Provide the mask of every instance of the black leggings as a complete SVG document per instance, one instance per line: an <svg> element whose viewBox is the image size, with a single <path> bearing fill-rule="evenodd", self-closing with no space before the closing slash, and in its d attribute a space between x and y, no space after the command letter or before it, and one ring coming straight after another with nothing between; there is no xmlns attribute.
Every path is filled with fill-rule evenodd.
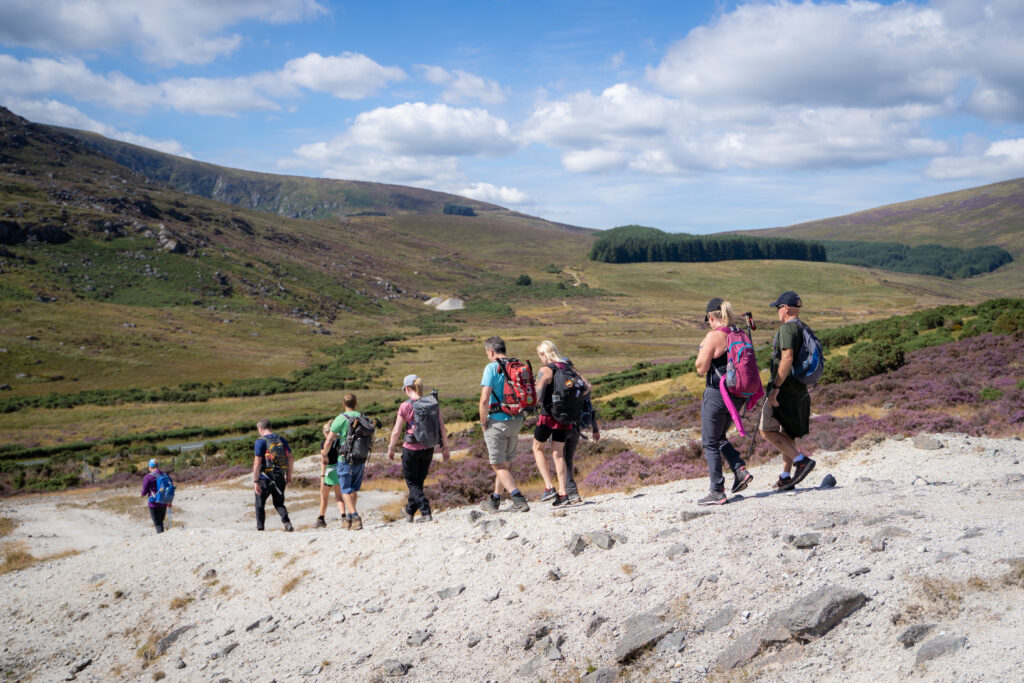
<svg viewBox="0 0 1024 683"><path fill-rule="evenodd" d="M158 507L149 507L149 512L157 533L164 533L164 522L167 510L166 506L160 506Z"/></svg>
<svg viewBox="0 0 1024 683"><path fill-rule="evenodd" d="M272 497L272 501L275 508L280 516L282 523L286 524L290 522L284 502L285 481L281 479L274 481L264 478L260 478L260 493L255 495L255 506L257 526L257 530L263 530L265 521L265 504L268 497Z"/></svg>
<svg viewBox="0 0 1024 683"><path fill-rule="evenodd" d="M566 437L563 450L563 458L565 463L566 473L566 495L578 494L578 488L574 478L573 470L574 466L573 461L576 450L581 438L580 433L575 427L566 431Z"/></svg>
<svg viewBox="0 0 1024 683"><path fill-rule="evenodd" d="M428 475L433 458L434 448L414 450L403 447L402 452L402 465L403 473L409 492L408 500L405 510L410 514L414 514L418 508L423 516L431 514L430 505L424 494L423 484Z"/></svg>

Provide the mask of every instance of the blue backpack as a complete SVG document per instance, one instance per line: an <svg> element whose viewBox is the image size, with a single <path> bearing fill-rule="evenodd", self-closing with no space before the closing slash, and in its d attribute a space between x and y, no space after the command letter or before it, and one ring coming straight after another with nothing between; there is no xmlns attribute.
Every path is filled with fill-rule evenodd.
<svg viewBox="0 0 1024 683"><path fill-rule="evenodd" d="M807 325L803 321L797 320L802 336L800 352L795 359L790 374L798 381L806 385L813 385L818 382L824 370L824 351L821 343Z"/></svg>
<svg viewBox="0 0 1024 683"><path fill-rule="evenodd" d="M158 471L156 475L156 492L149 497L149 501L154 503L166 505L172 504L175 492L175 486L170 476L163 472Z"/></svg>

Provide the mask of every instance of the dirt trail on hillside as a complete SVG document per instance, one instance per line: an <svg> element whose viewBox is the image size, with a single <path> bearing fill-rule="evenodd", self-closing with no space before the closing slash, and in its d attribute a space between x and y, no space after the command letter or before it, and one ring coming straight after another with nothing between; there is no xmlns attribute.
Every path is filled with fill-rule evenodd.
<svg viewBox="0 0 1024 683"><path fill-rule="evenodd" d="M250 496L214 485L181 504L186 511L217 495L232 499L230 515L210 514L158 537L139 519L138 535L0 577L0 626L10 634L0 659L6 677L62 680L74 673L78 680L142 680L164 675L167 680L323 681L403 678L416 681L575 680L591 670L636 681L773 680L1016 680L1024 663L1024 588L1013 558L1024 555L1024 441L937 435L934 442L890 439L863 451L817 454L818 465L802 489L788 493L771 492L774 466L753 468L754 484L728 505L708 510L693 503L708 487L703 478L602 496L562 511L536 502L529 513L480 513L474 507L438 512L432 524L370 522L362 532L302 529L294 533L252 531ZM119 524L126 515L98 506L66 520L85 536L95 527ZM5 500L3 516L18 518L34 500ZM22 540L28 524L21 525L6 540ZM838 486L818 486L831 473Z"/></svg>

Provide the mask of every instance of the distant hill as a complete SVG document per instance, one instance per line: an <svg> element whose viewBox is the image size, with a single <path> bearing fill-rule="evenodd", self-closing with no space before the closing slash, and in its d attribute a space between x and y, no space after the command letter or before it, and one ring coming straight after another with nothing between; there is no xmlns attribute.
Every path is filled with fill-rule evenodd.
<svg viewBox="0 0 1024 683"><path fill-rule="evenodd" d="M60 130L75 137L104 156L151 179L159 181L183 192L209 198L223 203L295 218L314 219L369 215L440 214L447 203L471 207L476 212L510 212L503 207L455 195L411 187L359 181L324 179L262 173L229 168L179 157L83 131L61 128Z"/></svg>
<svg viewBox="0 0 1024 683"><path fill-rule="evenodd" d="M791 226L741 232L761 236L780 236L827 240L877 241L904 243L911 246L930 243L967 248L993 245L1002 247L1019 259L1024 255L1024 178L878 207L843 216L807 222Z"/></svg>

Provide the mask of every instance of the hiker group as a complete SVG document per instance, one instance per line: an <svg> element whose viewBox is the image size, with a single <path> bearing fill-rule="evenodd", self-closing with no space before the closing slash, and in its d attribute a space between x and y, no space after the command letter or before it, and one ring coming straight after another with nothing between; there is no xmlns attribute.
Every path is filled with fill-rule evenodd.
<svg viewBox="0 0 1024 683"><path fill-rule="evenodd" d="M823 374L823 355L820 342L799 316L803 301L790 290L772 303L781 324L772 341L768 387L762 385L751 334L755 327L750 313L739 318L729 302L715 296L707 303L704 321L710 328L697 350L696 372L706 378L701 411L702 444L710 478L709 494L695 502L702 506L728 503L723 472L723 458L734 475L731 493L743 491L753 479L743 458L726 436L731 423L746 437L741 412L757 410L757 428L751 438L748 459L759 434L782 454L784 467L772 488L787 491L802 481L816 464L799 451L795 440L808 434L810 411L809 387ZM541 341L536 350L541 364L535 376L531 362L508 356L505 341L495 335L483 343L487 361L482 374L478 416L494 478L493 492L479 504L484 511L498 512L506 495L511 512L531 509L510 469L526 414L538 411L531 450L545 489L537 501L562 506L582 503L573 473L573 457L582 438L600 439L600 430L591 398L591 385L551 341ZM402 511L405 521L432 521L431 507L423 489L437 447L446 463L451 456L436 389L425 394L422 378L410 373L402 382L406 399L400 404L387 449L388 458L394 461L400 445L402 470L409 496ZM320 505L315 527L324 527L332 488L344 529L359 530L364 527L356 505L378 421L358 412L356 395L345 394L342 413L322 427ZM286 440L272 431L269 421L260 420L254 454L253 475L257 529L264 530L266 498L270 497L286 531L293 531L283 494L292 477L293 455ZM150 497L150 512L159 533L170 506L157 494L163 474L153 460L142 491ZM549 446L554 468L553 477L545 451Z"/></svg>

